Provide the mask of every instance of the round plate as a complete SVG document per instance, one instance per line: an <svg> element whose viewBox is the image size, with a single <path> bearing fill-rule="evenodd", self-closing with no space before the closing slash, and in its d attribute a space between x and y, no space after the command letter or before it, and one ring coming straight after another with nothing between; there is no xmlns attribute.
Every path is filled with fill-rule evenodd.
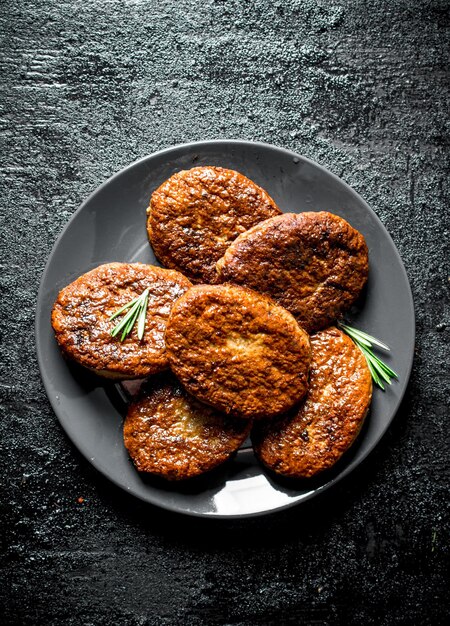
<svg viewBox="0 0 450 626"><path fill-rule="evenodd" d="M37 353L42 377L48 397L63 428L79 450L96 468L117 485L143 500L170 510L192 515L218 517L239 517L263 514L301 503L330 487L355 468L377 444L396 413L406 388L412 365L415 327L413 303L407 275L394 243L376 215L356 192L330 172L306 158L284 149L265 144L241 141L208 141L177 146L154 154L132 164L111 178L94 192L75 213L56 242L43 275L38 296L36 324ZM165 180L177 171L199 165L215 165L240 171L265 189L283 211L293 212L326 210L341 216L365 236L370 254L370 275L364 299L348 317L356 326L381 339L391 346L392 352L382 356L400 377L384 392L375 387L370 412L356 443L334 468L313 481L289 482L278 480L264 471L254 456L250 446L244 447L224 465L209 474L182 484L169 484L144 478L134 468L122 441L122 427L126 406L126 392L122 386L103 380L64 360L57 346L50 323L50 312L59 290L83 273L102 263L114 261L158 264L148 243L146 229L146 211L151 193Z"/></svg>

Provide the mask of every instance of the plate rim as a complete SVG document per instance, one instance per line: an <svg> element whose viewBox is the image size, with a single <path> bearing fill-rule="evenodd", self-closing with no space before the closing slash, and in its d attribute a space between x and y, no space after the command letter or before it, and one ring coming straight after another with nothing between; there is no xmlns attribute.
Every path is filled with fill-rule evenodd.
<svg viewBox="0 0 450 626"><path fill-rule="evenodd" d="M34 328L36 355L41 379L49 402L64 433L82 456L86 460L103 476L126 493L152 506L181 515L211 519L236 519L253 518L277 513L301 504L327 491L356 470L376 448L385 435L395 418L408 388L414 360L416 329L416 319L414 301L408 274L396 245L387 229L376 213L362 197L344 180L322 165L311 159L289 149L265 142L236 139L212 139L181 143L158 150L133 161L110 176L87 196L76 209L57 236L53 244L42 272L36 299ZM403 388L392 410L392 418L384 425L375 441L371 443L356 465L349 463L342 471L327 482L298 500L294 500L271 509L247 513L224 514L212 512L201 512L190 510L181 510L174 505L157 502L145 497L122 484L114 478L105 474L99 463L87 456L77 444L74 437L67 431L59 416L56 403L52 398L49 390L40 341L40 310L42 303L47 275L60 241L75 219L88 203L109 184L129 170L152 158L189 148L220 144L262 148L284 153L288 157L302 161L319 169L345 187L357 199L379 224L389 239L405 281L411 316L411 328L413 339L408 351L408 364Z"/></svg>

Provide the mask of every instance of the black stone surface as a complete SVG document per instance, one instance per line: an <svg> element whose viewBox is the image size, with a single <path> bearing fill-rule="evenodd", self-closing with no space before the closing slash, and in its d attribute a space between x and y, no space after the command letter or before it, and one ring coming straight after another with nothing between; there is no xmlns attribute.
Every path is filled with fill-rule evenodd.
<svg viewBox="0 0 450 626"><path fill-rule="evenodd" d="M1 9L1 146L1 362L2 584L2 624L147 625L445 624L450 617L448 590L449 307L448 88L449 17L447 1L315 0L195 1L4 0ZM112 486L83 459L65 437L46 399L36 363L33 328L36 293L46 259L61 229L85 197L116 170L154 150L182 142L209 138L256 139L293 149L324 165L354 187L378 214L397 244L411 282L417 313L417 354L407 395L392 426L375 451L353 475L315 501L269 517L227 522L182 517L139 503Z"/></svg>

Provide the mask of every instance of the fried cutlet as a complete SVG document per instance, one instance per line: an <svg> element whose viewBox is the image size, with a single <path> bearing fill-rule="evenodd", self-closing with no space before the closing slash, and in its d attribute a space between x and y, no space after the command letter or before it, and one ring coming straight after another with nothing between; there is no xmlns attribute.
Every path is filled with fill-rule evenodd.
<svg viewBox="0 0 450 626"><path fill-rule="evenodd" d="M164 374L150 380L142 396L130 405L124 425L124 443L138 471L171 480L178 480L192 478L210 470L225 462L242 444L248 435L251 427L251 421L228 416L198 401L186 392L174 376Z"/></svg>
<svg viewBox="0 0 450 626"><path fill-rule="evenodd" d="M173 302L191 286L190 281L178 272L140 263L107 263L84 274L60 291L52 310L51 321L58 344L66 356L102 376L121 379L145 377L168 368L164 339L167 319ZM136 328L121 342L119 337L112 337L110 333L119 321L109 319L111 315L127 303L143 293L148 287L149 291L144 337L138 340Z"/></svg>
<svg viewBox="0 0 450 626"><path fill-rule="evenodd" d="M306 392L310 357L310 345L308 335L301 329L292 315L268 297L242 287L231 285L203 285L193 287L177 300L172 309L168 322L165 339L171 368L189 392L200 400L226 413L247 418L267 418L284 412L302 399Z"/></svg>
<svg viewBox="0 0 450 626"><path fill-rule="evenodd" d="M255 424L252 434L253 447L257 456L266 467L283 476L297 478L309 478L333 466L349 448L357 437L369 408L372 394L372 379L364 355L348 336L334 326L311 336L312 355L309 388L305 401L291 413L268 423Z"/></svg>
<svg viewBox="0 0 450 626"><path fill-rule="evenodd" d="M230 282L248 287L268 295L291 312L303 328L310 333L330 325L355 302L367 280L368 274L368 250L364 237L341 217L324 211L279 215L260 223L238 237L230 246L217 264L219 282Z"/></svg>
<svg viewBox="0 0 450 626"><path fill-rule="evenodd" d="M202 166L178 172L172 176L153 192L148 210L147 229L149 239L156 256L164 266L181 271L194 283L212 283L216 278L215 264L222 256L232 241L239 235L261 221L282 213L275 203L265 191L242 174L235 171L218 167Z"/></svg>

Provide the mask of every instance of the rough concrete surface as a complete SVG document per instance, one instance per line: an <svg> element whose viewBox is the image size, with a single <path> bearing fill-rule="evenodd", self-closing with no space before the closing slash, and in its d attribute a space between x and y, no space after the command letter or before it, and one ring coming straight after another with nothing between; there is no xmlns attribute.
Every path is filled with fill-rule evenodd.
<svg viewBox="0 0 450 626"><path fill-rule="evenodd" d="M446 0L255 0L251 2L210 0L46 0L3 0L1 8L1 221L1 358L0 362L2 510L2 623L32 625L280 625L289 624L440 625L449 619L448 575L449 319L448 91L449 15ZM417 346L411 381L403 405L387 434L362 466L330 492L301 506L264 518L221 522L182 517L143 504L127 496L97 473L67 440L47 400L36 363L33 324L38 284L48 255L63 226L86 196L109 176L133 160L169 145L207 138L237 138L260 140L293 149L329 168L356 189L376 211L396 242L410 278L417 314Z"/></svg>

